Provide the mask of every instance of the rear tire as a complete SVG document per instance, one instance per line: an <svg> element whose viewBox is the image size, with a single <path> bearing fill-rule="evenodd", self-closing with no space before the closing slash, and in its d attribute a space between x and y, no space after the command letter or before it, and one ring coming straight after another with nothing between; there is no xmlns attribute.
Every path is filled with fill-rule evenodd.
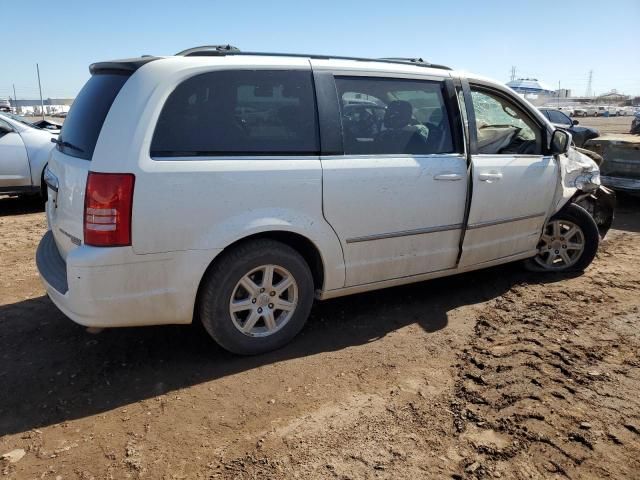
<svg viewBox="0 0 640 480"><path fill-rule="evenodd" d="M595 257L598 249L600 237L597 225L589 213L583 208L575 204L570 203L552 217L545 226L541 239L538 245L539 253L534 257L525 261L525 268L532 271L557 273L572 272L581 272L589 266Z"/></svg>
<svg viewBox="0 0 640 480"><path fill-rule="evenodd" d="M244 242L224 253L212 266L206 274L200 291L197 309L201 323L214 340L223 348L233 353L244 355L253 355L280 348L294 338L303 327L311 310L314 294L314 285L311 271L305 260L297 251L285 244L271 239L258 239Z"/></svg>

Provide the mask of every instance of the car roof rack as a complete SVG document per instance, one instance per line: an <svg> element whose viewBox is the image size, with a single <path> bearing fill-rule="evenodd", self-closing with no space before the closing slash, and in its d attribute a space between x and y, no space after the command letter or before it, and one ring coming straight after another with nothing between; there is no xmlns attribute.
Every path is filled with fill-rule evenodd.
<svg viewBox="0 0 640 480"><path fill-rule="evenodd" d="M396 64L410 64L423 67L450 70L452 69L447 66L425 62L422 58L416 57L406 58L402 57L372 58L328 55L306 54L281 53L265 52L245 52L233 46L228 45L214 45L194 47L177 53L176 56L224 56L228 55L247 56L266 56L289 57L333 60L345 60L375 62L380 62Z"/></svg>
<svg viewBox="0 0 640 480"><path fill-rule="evenodd" d="M187 49L177 53L175 56L209 56L224 55L232 53L239 53L240 51L238 48L229 44L224 45L212 45L200 46Z"/></svg>

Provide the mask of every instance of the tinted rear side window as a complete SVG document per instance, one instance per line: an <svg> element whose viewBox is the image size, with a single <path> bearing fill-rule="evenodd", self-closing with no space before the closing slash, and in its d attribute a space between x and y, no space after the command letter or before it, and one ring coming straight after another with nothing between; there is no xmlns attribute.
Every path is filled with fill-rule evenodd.
<svg viewBox="0 0 640 480"><path fill-rule="evenodd" d="M91 160L102 126L115 98L130 75L126 74L95 74L84 86L76 98L63 125L59 138L65 143L57 147L66 154L76 157Z"/></svg>
<svg viewBox="0 0 640 480"><path fill-rule="evenodd" d="M278 155L317 154L319 150L319 137L311 72L297 71L242 70L212 72L195 76L181 83L168 98L160 115L154 134L150 152L153 157L208 156L223 155Z"/></svg>

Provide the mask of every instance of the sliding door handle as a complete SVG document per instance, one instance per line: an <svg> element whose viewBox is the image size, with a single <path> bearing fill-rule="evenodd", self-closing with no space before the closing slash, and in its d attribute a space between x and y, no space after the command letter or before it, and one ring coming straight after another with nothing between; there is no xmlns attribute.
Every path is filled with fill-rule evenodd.
<svg viewBox="0 0 640 480"><path fill-rule="evenodd" d="M497 181L501 179L503 175L500 173L479 173L478 177L480 181L490 182Z"/></svg>
<svg viewBox="0 0 640 480"><path fill-rule="evenodd" d="M462 180L462 175L457 173L441 173L434 176L434 180L445 181L455 181Z"/></svg>

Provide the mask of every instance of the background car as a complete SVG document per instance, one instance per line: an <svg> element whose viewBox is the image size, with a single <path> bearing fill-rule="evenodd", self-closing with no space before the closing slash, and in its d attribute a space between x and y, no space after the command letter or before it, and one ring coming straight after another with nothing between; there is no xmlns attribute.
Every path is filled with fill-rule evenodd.
<svg viewBox="0 0 640 480"><path fill-rule="evenodd" d="M42 188L42 183L43 172L53 145L51 141L56 135L47 130L37 128L21 117L0 112L0 194L40 194L46 199L46 188Z"/></svg>
<svg viewBox="0 0 640 480"><path fill-rule="evenodd" d="M628 115L628 111L626 107L622 106L616 106L612 108L614 108L617 116L624 116Z"/></svg>
<svg viewBox="0 0 640 480"><path fill-rule="evenodd" d="M632 134L640 134L640 111L634 113L634 117L632 121L630 132Z"/></svg>
<svg viewBox="0 0 640 480"><path fill-rule="evenodd" d="M587 117L588 115L587 109L582 107L574 107L572 116L577 117Z"/></svg>
<svg viewBox="0 0 640 480"><path fill-rule="evenodd" d="M599 135L599 131L593 128L580 126L578 120L573 120L565 113L561 111L553 109L539 109L555 126L568 130L572 135L575 146L582 147L587 140L598 137Z"/></svg>

